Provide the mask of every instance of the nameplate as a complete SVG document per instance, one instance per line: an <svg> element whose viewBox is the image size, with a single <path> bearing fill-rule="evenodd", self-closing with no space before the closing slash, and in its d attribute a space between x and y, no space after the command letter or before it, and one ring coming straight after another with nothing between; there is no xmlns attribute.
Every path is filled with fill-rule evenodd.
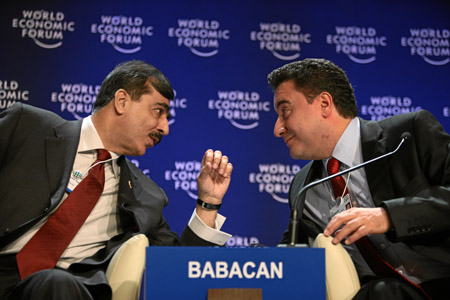
<svg viewBox="0 0 450 300"><path fill-rule="evenodd" d="M325 256L324 249L316 248L226 248L204 247L148 247L146 259L145 294L145 299L206 299L208 289L227 288L262 288L262 299L285 299L301 297L303 299L325 299Z"/></svg>

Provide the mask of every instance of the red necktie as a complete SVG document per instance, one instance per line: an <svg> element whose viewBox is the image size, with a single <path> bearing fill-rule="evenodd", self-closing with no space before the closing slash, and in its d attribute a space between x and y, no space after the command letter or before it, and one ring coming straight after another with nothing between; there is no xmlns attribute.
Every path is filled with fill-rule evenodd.
<svg viewBox="0 0 450 300"><path fill-rule="evenodd" d="M383 258L380 255L371 241L366 235L355 242L356 245L359 251L370 268L378 277L386 277L400 279L412 285L421 292L428 298L431 299L419 285L412 282L400 273ZM338 176L330 180L336 197L342 197L349 193L344 179L342 176ZM327 165L327 170L329 175L337 174L339 171L340 162L335 158L331 157ZM350 198L350 207L352 207L352 201ZM343 193L345 188L345 194Z"/></svg>
<svg viewBox="0 0 450 300"><path fill-rule="evenodd" d="M103 192L105 179L104 172L104 163L95 163L111 158L109 151L102 149L98 149L97 161L92 165L88 175L82 180L44 224L22 249L16 256L18 268L22 279L32 274L41 270L54 268L57 262L91 212Z"/></svg>

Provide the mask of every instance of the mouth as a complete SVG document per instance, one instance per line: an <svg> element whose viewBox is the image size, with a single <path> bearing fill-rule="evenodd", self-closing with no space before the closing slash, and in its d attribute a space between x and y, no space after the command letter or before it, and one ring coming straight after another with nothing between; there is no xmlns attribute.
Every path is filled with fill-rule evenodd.
<svg viewBox="0 0 450 300"><path fill-rule="evenodd" d="M292 140L294 136L292 135L290 136L289 136L285 138L284 139L285 144L288 145L288 143Z"/></svg>
<svg viewBox="0 0 450 300"><path fill-rule="evenodd" d="M162 138L162 135L158 132L153 132L149 134L149 136L153 142L153 146L154 146L161 142Z"/></svg>

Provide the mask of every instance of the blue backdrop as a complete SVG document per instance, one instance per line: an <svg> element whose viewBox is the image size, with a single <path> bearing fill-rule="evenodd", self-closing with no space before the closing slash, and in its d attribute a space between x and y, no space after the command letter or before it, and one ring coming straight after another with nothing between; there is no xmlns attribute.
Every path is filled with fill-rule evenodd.
<svg viewBox="0 0 450 300"><path fill-rule="evenodd" d="M221 210L228 219L223 229L233 235L228 246L245 246L253 242L276 246L288 223L287 192L291 178L306 162L292 160L283 141L273 136L273 127L276 117L272 103L273 94L266 81L267 74L275 68L298 59L317 57L330 59L346 71L354 87L361 117L368 119L378 119L423 108L432 112L449 132L450 128L450 5L448 1L366 1L356 0L338 1L288 0L272 1L173 1L104 0L100 1L44 1L0 3L0 34L2 43L0 61L0 112L17 101L51 110L68 119L77 119L90 115L95 96L104 77L117 63L132 59L141 59L153 64L167 75L176 90L176 98L172 105L173 118L170 127L170 135L143 157L132 158L136 164L166 191L170 199L165 214L173 230L181 233L195 206L197 176L204 151L209 148L220 149L229 156L234 166L232 181Z"/></svg>

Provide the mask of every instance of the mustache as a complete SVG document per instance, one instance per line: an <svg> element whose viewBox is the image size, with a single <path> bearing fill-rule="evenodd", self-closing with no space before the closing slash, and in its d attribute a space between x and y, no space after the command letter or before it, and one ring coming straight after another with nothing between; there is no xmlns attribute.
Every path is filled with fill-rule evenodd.
<svg viewBox="0 0 450 300"><path fill-rule="evenodd" d="M149 133L149 137L153 138L151 139L156 139L156 141L155 145L158 144L162 141L162 134L160 132L156 131Z"/></svg>

